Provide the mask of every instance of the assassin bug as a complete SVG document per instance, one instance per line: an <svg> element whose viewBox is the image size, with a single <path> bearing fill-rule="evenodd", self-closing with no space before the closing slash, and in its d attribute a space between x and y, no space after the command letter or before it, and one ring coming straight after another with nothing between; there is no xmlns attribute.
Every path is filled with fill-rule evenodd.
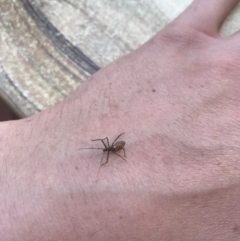
<svg viewBox="0 0 240 241"><path fill-rule="evenodd" d="M109 152L111 152L120 157L124 160L126 161L125 156L126 158L124 146L125 146L125 141L116 141L125 133L121 133L121 134L117 136L117 138L113 141L111 145L110 146L108 137L106 137L103 139L95 139L90 141L101 141L104 146L104 148L81 148L77 150L90 149L98 149L103 151L103 156L102 154L101 163L106 151L107 153L107 158L105 163L101 164L101 166L105 165L108 161L109 157ZM117 152L121 150L123 150L124 152L124 157L123 157L119 154ZM107 144L103 141L106 140Z"/></svg>

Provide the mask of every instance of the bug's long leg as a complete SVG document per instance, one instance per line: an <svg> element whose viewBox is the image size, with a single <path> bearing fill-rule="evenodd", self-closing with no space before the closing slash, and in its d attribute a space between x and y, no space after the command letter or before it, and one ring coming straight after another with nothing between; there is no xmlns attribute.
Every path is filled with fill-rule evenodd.
<svg viewBox="0 0 240 241"><path fill-rule="evenodd" d="M102 163L102 160L105 154L105 152L104 151L100 162L101 163ZM101 166L102 166L103 165L101 165Z"/></svg>
<svg viewBox="0 0 240 241"><path fill-rule="evenodd" d="M105 139L107 139L108 148L110 148L109 140L107 136Z"/></svg>
<svg viewBox="0 0 240 241"><path fill-rule="evenodd" d="M125 152L125 150L123 146L122 149L124 153L124 157L126 157Z"/></svg>
<svg viewBox="0 0 240 241"><path fill-rule="evenodd" d="M127 160L117 153L116 152L112 152L115 154L120 157L125 161L127 162Z"/></svg>
<svg viewBox="0 0 240 241"><path fill-rule="evenodd" d="M113 142L112 145L114 145L114 144L119 138L119 137L123 135L125 133L121 133Z"/></svg>
<svg viewBox="0 0 240 241"><path fill-rule="evenodd" d="M105 163L101 164L102 167L104 165L107 164L109 157L109 151L107 151L107 158ZM102 158L101 161L102 163ZM104 153L105 153L105 152L104 151Z"/></svg>
<svg viewBox="0 0 240 241"><path fill-rule="evenodd" d="M104 140L107 139L108 140L107 136L106 138L102 139L95 139L90 141L101 141L106 149L107 148L108 148L105 143Z"/></svg>
<svg viewBox="0 0 240 241"><path fill-rule="evenodd" d="M108 145L107 147L104 141L104 146L107 148L111 147L110 146L108 137L103 138L105 139L99 139L103 141L102 142L106 139L107 141L107 145Z"/></svg>

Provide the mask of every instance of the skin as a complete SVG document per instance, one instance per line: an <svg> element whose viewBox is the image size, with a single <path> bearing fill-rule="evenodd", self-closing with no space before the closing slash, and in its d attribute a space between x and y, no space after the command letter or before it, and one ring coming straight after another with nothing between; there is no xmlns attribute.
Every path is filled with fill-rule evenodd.
<svg viewBox="0 0 240 241"><path fill-rule="evenodd" d="M5 241L32 240L38 241L57 240L125 240L137 241L146 240L183 241L202 240L240 240L240 81L240 43L240 32L226 38L219 37L219 28L227 16L239 1L235 0L195 0L191 6L173 22L142 47L96 73L63 102L37 115L18 121L0 123L0 183L0 238ZM76 150L88 146L103 147L98 143L91 143L90 139L109 137L111 142L121 132L126 132L120 139L125 142L127 162L110 153L109 162L100 169L101 150Z"/></svg>

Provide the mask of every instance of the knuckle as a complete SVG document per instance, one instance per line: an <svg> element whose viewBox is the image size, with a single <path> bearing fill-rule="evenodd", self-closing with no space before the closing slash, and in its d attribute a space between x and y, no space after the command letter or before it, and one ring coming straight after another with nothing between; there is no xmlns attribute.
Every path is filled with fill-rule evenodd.
<svg viewBox="0 0 240 241"><path fill-rule="evenodd" d="M206 35L194 29L193 28L180 26L175 24L175 25L167 27L167 28L163 30L160 34L155 37L155 41L158 42L166 42L164 43L175 45L181 48L198 45L196 44L203 42L204 39L206 39Z"/></svg>
<svg viewBox="0 0 240 241"><path fill-rule="evenodd" d="M234 53L230 53L225 51L220 53L219 53L212 56L210 62L210 66L214 66L215 70L216 68L218 72L225 74L225 73L230 74L238 73L239 69L239 63L240 59L239 56Z"/></svg>

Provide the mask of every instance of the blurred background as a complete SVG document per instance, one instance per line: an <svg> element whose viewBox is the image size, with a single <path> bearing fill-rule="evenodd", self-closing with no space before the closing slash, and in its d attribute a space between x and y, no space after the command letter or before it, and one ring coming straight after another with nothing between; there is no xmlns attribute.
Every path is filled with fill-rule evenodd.
<svg viewBox="0 0 240 241"><path fill-rule="evenodd" d="M17 116L17 115L5 101L0 98L0 121L2 121L15 120L20 118L20 116Z"/></svg>

